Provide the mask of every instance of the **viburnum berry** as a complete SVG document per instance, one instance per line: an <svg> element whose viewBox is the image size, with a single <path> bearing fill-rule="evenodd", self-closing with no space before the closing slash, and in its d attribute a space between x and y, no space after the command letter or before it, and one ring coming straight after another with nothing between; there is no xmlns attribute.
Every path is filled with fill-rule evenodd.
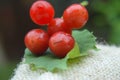
<svg viewBox="0 0 120 80"><path fill-rule="evenodd" d="M26 34L24 41L27 48L35 55L42 55L48 48L49 38L48 34L44 31L40 29L34 29L30 31Z"/></svg>
<svg viewBox="0 0 120 80"><path fill-rule="evenodd" d="M88 20L88 13L87 9L83 6L79 4L73 4L67 8L64 12L63 14L63 18L68 27L78 29L82 28L86 23Z"/></svg>
<svg viewBox="0 0 120 80"><path fill-rule="evenodd" d="M45 25L49 23L51 21L55 14L54 8L53 7L49 2L41 0L37 0L39 1L34 2L30 9L30 16L33 22L39 25Z"/></svg>
<svg viewBox="0 0 120 80"><path fill-rule="evenodd" d="M59 31L61 32L56 32L56 33L52 35L49 41L49 47L51 51L52 51L54 55L60 58L62 58L66 56L69 51L73 48L75 43L74 39L70 34L63 32Z"/></svg>
<svg viewBox="0 0 120 80"><path fill-rule="evenodd" d="M55 18L51 20L48 26L48 30L47 28L48 33L50 36L55 33L59 31L61 31L71 34L72 33L72 29L66 26L63 19L61 18Z"/></svg>

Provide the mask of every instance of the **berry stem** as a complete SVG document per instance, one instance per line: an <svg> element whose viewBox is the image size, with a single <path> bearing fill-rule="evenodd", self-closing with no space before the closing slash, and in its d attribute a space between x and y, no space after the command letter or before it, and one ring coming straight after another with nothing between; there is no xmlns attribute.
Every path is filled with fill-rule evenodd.
<svg viewBox="0 0 120 80"><path fill-rule="evenodd" d="M83 6L87 6L89 4L88 1L82 1L80 4Z"/></svg>

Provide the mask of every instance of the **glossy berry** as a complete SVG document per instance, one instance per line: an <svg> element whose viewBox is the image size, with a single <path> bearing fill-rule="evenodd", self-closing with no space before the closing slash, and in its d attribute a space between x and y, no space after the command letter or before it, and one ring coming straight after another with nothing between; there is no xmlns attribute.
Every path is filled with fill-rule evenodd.
<svg viewBox="0 0 120 80"><path fill-rule="evenodd" d="M79 4L73 4L70 6L64 11L63 16L65 22L68 26L72 28L79 29L83 27L86 23L88 20L88 12L85 7Z"/></svg>
<svg viewBox="0 0 120 80"><path fill-rule="evenodd" d="M38 24L39 25L45 25L49 23L52 19L53 18L55 13L54 14L54 9L50 3L46 1L42 1L40 0L35 2L34 2L30 9L30 16L34 23Z"/></svg>
<svg viewBox="0 0 120 80"><path fill-rule="evenodd" d="M48 33L50 36L55 33L59 31L61 31L71 34L72 33L72 29L71 29L65 25L64 20L61 18L55 18L53 19L52 19L48 26Z"/></svg>
<svg viewBox="0 0 120 80"><path fill-rule="evenodd" d="M34 29L32 30L26 34L24 41L27 48L35 55L41 55L47 50L48 46L49 38L48 34L44 31L40 29Z"/></svg>
<svg viewBox="0 0 120 80"><path fill-rule="evenodd" d="M54 34L53 34L50 39L49 42L49 47L51 51L52 51L54 55L60 58L61 58L65 57L70 50L74 47L75 42L73 38L70 34L63 32L58 32Z"/></svg>

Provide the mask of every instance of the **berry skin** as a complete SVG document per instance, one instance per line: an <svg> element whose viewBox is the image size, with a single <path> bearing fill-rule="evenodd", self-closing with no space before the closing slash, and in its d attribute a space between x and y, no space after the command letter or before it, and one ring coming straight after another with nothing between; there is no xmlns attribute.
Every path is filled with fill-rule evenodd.
<svg viewBox="0 0 120 80"><path fill-rule="evenodd" d="M67 8L64 12L63 14L63 18L65 22L67 25L68 26L71 28L78 29L82 28L86 23L88 20L88 13L87 9L83 6L79 4L73 4Z"/></svg>
<svg viewBox="0 0 120 80"><path fill-rule="evenodd" d="M53 19L52 19L48 26L48 30L47 28L48 33L50 36L55 33L59 31L61 31L71 34L72 33L72 29L71 29L65 25L64 20L61 18L55 18Z"/></svg>
<svg viewBox="0 0 120 80"><path fill-rule="evenodd" d="M44 31L40 29L34 29L30 31L26 34L24 41L27 48L35 55L41 55L47 50L48 46L49 38L48 34Z"/></svg>
<svg viewBox="0 0 120 80"><path fill-rule="evenodd" d="M48 2L47 1L43 1L39 0L39 1L34 2L30 9L30 16L33 22L39 25L46 25L51 21L54 16L55 13L54 10L53 6Z"/></svg>
<svg viewBox="0 0 120 80"><path fill-rule="evenodd" d="M63 32L56 32L56 33L52 35L49 41L49 47L51 51L52 51L54 55L60 58L61 58L65 57L70 50L74 47L75 42L73 38L70 34Z"/></svg>

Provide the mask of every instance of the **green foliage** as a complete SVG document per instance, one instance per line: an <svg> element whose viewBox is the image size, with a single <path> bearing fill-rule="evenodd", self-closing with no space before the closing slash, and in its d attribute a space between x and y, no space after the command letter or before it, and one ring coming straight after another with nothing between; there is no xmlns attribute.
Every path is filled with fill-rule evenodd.
<svg viewBox="0 0 120 80"><path fill-rule="evenodd" d="M76 30L74 31L73 32L73 36L76 41L79 45L80 51L81 49L81 53L83 56L86 52L87 51L91 49L96 49L96 45L95 47L96 43L96 40L95 42L96 38L92 33L91 33L87 30L78 31Z"/></svg>
<svg viewBox="0 0 120 80"><path fill-rule="evenodd" d="M17 63L16 62L12 62L4 65L0 65L0 80L8 80L13 76L14 70L16 66Z"/></svg>
<svg viewBox="0 0 120 80"><path fill-rule="evenodd" d="M110 26L109 27L110 31L108 35L108 41L111 43L119 45L118 44L120 45L120 36L119 38L120 32L120 5L119 7L120 0L105 0L107 1L102 0L98 0L92 3L93 8L92 6L94 12L96 12L103 16L104 17L100 17L103 18L99 21L98 14L97 16L96 14L96 18L98 18L98 19L95 20L98 21L100 22L97 24L95 23L97 27L99 24L101 24L100 21L102 21L102 23L107 24L107 26L105 25L104 27ZM104 20L106 19L106 23L104 23L105 21ZM103 28L102 26L101 29Z"/></svg>

